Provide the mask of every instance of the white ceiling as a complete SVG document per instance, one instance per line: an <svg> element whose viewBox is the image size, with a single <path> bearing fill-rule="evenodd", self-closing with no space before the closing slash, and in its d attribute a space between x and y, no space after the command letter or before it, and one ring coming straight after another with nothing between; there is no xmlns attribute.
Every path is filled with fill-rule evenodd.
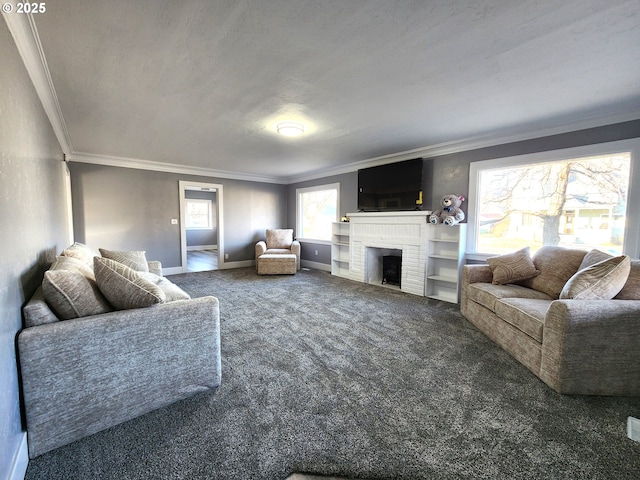
<svg viewBox="0 0 640 480"><path fill-rule="evenodd" d="M168 0L104 1L68 0L46 3L47 12L33 16L70 149L77 158L116 158L123 162L145 161L292 181L321 172L328 173L399 152L516 135L532 136L550 129L566 130L640 117L640 2L636 0L543 0L535 1L401 0ZM275 122L289 118L306 123L308 132L296 140L275 135Z"/></svg>

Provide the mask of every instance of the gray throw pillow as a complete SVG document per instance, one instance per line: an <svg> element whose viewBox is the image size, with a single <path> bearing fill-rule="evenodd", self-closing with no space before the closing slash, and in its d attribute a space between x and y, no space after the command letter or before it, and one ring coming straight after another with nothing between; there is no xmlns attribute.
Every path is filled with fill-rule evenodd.
<svg viewBox="0 0 640 480"><path fill-rule="evenodd" d="M487 261L492 271L493 275L492 283L496 285L507 284L531 278L540 274L540 271L536 269L530 256L530 247L527 246L513 253L488 258Z"/></svg>
<svg viewBox="0 0 640 480"><path fill-rule="evenodd" d="M100 257L94 257L94 270L98 287L102 293L115 308L121 310L145 307L165 302L166 296L160 288L141 276L137 272L123 264L111 259Z"/></svg>
<svg viewBox="0 0 640 480"><path fill-rule="evenodd" d="M98 255L98 253L86 245L78 242L76 242L62 252L62 256L70 257L75 258L83 262L88 266L92 268L93 264L93 257Z"/></svg>
<svg viewBox="0 0 640 480"><path fill-rule="evenodd" d="M149 272L149 270L145 251L113 251L101 248L99 249L101 256L113 260L125 265L138 272Z"/></svg>
<svg viewBox="0 0 640 480"><path fill-rule="evenodd" d="M60 319L64 320L100 314L112 311L111 307L99 290L95 281L87 277L78 271L70 270L49 270L45 272L42 286L45 301Z"/></svg>
<svg viewBox="0 0 640 480"><path fill-rule="evenodd" d="M629 257L625 255L612 257L589 266L579 271L570 278L562 290L560 295L560 299L579 299L583 300L608 299L614 298L621 290L625 284L629 275L631 263Z"/></svg>

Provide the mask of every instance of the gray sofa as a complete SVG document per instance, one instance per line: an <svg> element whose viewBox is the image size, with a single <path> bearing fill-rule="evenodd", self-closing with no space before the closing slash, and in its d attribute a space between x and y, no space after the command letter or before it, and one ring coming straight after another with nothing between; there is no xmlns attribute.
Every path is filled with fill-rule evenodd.
<svg viewBox="0 0 640 480"><path fill-rule="evenodd" d="M462 268L461 312L469 321L557 392L565 394L640 396L640 261L627 259L626 275L621 262L615 269L624 276L613 288L597 278L590 284L600 290L595 293L575 288L578 277L598 271L614 257L595 250L589 252L558 247L542 247L532 259L536 274L530 278L508 282L493 282L495 270L489 265L467 265Z"/></svg>
<svg viewBox="0 0 640 480"><path fill-rule="evenodd" d="M23 308L25 327L18 335L19 361L27 427L27 437L30 458L192 395L218 387L221 378L219 303L215 296L191 299L174 284L158 275L161 267L158 262L151 262L152 271L124 281L141 283L140 277L153 278L169 293L158 294L165 299L148 306L117 309L109 302L104 302L107 312L60 320L59 315L65 315L65 310L58 305L54 309L46 297L52 286L47 281L52 276L45 274L45 282ZM65 295L77 305L87 301L67 291ZM68 264L68 260L59 258L55 264ZM57 276L56 289L65 284ZM95 288L95 279L86 283Z"/></svg>

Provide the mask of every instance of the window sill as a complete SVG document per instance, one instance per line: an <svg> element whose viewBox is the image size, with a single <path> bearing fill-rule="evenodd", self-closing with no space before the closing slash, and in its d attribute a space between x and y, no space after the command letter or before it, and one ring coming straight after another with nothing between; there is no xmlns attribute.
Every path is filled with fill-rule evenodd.
<svg viewBox="0 0 640 480"><path fill-rule="evenodd" d="M331 241L327 240L319 240L303 238L299 238L295 239L297 240L301 243L310 243L322 245L331 245Z"/></svg>

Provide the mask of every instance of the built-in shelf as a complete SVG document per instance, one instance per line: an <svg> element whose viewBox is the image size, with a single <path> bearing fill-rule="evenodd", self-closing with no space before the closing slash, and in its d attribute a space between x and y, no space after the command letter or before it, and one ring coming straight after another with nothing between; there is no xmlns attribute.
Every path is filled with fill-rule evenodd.
<svg viewBox="0 0 640 480"><path fill-rule="evenodd" d="M458 303L460 294L460 276L464 259L466 232L466 224L459 224L451 226L439 224L431 226L428 231L427 272L425 287L425 295L430 298L453 303Z"/></svg>
<svg viewBox="0 0 640 480"><path fill-rule="evenodd" d="M334 275L348 278L350 270L350 224L347 222L333 222L332 227L331 252L331 273Z"/></svg>

